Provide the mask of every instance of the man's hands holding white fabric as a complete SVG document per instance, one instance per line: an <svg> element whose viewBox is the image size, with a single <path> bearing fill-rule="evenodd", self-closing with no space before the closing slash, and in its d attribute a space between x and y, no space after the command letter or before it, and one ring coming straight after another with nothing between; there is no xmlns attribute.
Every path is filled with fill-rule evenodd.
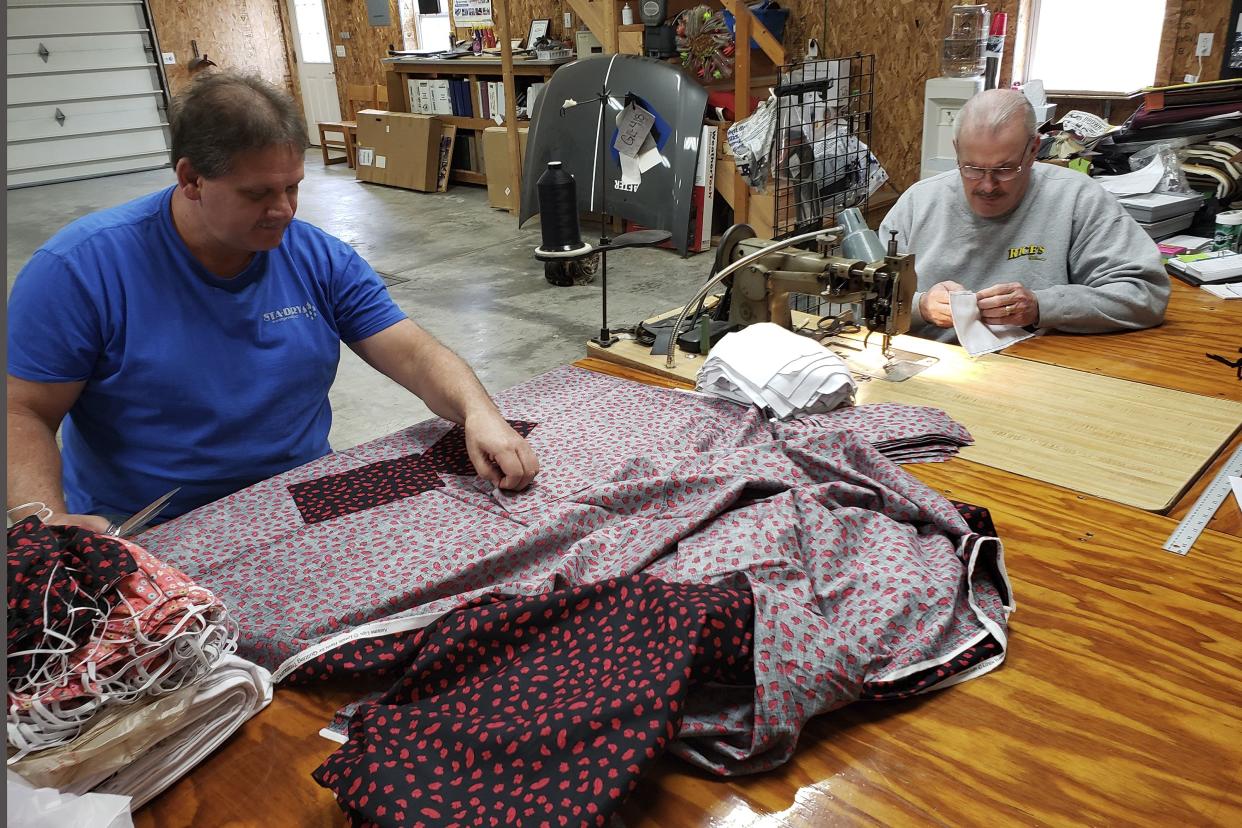
<svg viewBox="0 0 1242 828"><path fill-rule="evenodd" d="M1022 327L1039 324L1039 303L1035 294L1019 283L1004 283L980 290L975 294L983 323L997 325L1010 325Z"/></svg>
<svg viewBox="0 0 1242 828"><path fill-rule="evenodd" d="M951 292L967 290L963 285L953 281L943 281L934 285L922 294L919 303L919 311L926 322L935 326L945 328L953 328L953 321L949 296Z"/></svg>

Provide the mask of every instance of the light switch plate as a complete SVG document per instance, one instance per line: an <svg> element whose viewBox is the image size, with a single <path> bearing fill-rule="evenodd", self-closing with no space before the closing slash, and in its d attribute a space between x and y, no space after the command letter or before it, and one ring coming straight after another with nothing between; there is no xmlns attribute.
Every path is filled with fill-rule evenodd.
<svg viewBox="0 0 1242 828"><path fill-rule="evenodd" d="M175 53L170 51L171 52L162 52L162 59L164 64L169 65L176 63Z"/></svg>
<svg viewBox="0 0 1242 828"><path fill-rule="evenodd" d="M335 44L335 52L336 56L342 58L346 56L346 47L341 44Z"/></svg>
<svg viewBox="0 0 1242 828"><path fill-rule="evenodd" d="M572 29L573 21L572 12L564 12L563 17L563 30L568 31Z"/></svg>
<svg viewBox="0 0 1242 828"><path fill-rule="evenodd" d="M1212 47L1214 38L1214 34L1210 32L1204 32L1199 34L1196 46L1195 55L1199 57L1205 57L1211 54Z"/></svg>

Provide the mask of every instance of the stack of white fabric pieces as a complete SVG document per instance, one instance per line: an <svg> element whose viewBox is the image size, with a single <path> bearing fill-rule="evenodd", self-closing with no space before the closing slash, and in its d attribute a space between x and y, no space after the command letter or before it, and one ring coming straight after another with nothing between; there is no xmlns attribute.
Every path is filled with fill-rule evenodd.
<svg viewBox="0 0 1242 828"><path fill-rule="evenodd" d="M273 689L268 670L235 655L228 655L193 685L137 704L107 708L83 733L71 742L27 755L9 765L34 787L54 789L60 793L81 795L90 792L132 797L131 808L136 810L169 787L210 754L251 717L270 703Z"/></svg>
<svg viewBox="0 0 1242 828"><path fill-rule="evenodd" d="M771 411L776 418L783 420L807 414L822 413L853 402L856 384L843 360L813 339L795 334L773 323L759 323L727 335L714 346L699 372L695 386L701 392L746 404L754 404Z"/></svg>

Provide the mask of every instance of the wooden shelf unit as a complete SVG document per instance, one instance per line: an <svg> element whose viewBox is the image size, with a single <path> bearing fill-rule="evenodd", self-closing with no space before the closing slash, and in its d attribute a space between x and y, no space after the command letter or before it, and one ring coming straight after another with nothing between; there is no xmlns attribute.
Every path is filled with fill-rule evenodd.
<svg viewBox="0 0 1242 828"><path fill-rule="evenodd" d="M506 102L505 122L498 126L508 126L516 142L516 129L529 125L530 121L511 118L516 102L516 78L529 78L546 83L558 67L569 62L572 58L551 61L537 60L513 60L511 73L506 77L505 68L500 58L420 59L402 58L385 61L389 106L392 111L412 112L407 81L418 78L439 79L466 79L470 81L472 116L436 115L445 124L457 127L459 134L463 131L481 133L484 129L498 125L493 119L483 117L479 110L478 95L481 83L500 81L505 84ZM487 185L486 171L454 167L450 174L453 181ZM514 167L512 189L515 196L510 212L517 212L516 194L520 192L520 167Z"/></svg>

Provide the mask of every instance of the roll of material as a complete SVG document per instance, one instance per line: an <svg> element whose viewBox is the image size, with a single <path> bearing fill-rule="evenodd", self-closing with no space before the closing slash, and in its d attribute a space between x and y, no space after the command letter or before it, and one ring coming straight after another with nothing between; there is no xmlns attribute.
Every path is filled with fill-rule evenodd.
<svg viewBox="0 0 1242 828"><path fill-rule="evenodd" d="M549 252L563 252L576 250L585 246L581 238L574 177L564 170L560 161L551 161L537 183L537 187L541 218L542 250Z"/></svg>

